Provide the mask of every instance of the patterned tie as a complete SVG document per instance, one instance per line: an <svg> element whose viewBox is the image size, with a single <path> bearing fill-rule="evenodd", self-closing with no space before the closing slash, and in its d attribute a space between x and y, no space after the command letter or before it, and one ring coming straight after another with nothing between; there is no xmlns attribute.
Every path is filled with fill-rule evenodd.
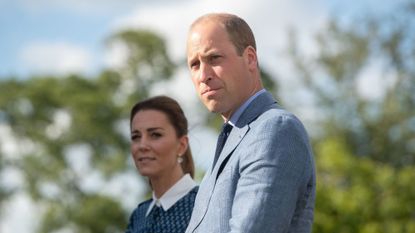
<svg viewBox="0 0 415 233"><path fill-rule="evenodd" d="M212 171L214 167L224 146L227 139L232 129L232 125L228 124L229 123L224 123L222 127L222 130L218 137L217 143L214 160L213 162L212 169Z"/></svg>
<svg viewBox="0 0 415 233"><path fill-rule="evenodd" d="M147 229L149 229L149 233L157 233L158 231L158 219L160 215L161 211L161 207L154 205L153 208L147 217L147 221L146 221L148 225L147 224Z"/></svg>

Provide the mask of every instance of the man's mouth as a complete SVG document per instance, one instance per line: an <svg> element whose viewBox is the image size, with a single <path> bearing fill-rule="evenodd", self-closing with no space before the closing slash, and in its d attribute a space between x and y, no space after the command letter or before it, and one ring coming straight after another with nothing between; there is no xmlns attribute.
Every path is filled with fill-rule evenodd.
<svg viewBox="0 0 415 233"><path fill-rule="evenodd" d="M215 89L211 88L206 88L208 89L203 90L201 94L203 96L204 95L208 95L214 93L218 90L219 90L219 88Z"/></svg>

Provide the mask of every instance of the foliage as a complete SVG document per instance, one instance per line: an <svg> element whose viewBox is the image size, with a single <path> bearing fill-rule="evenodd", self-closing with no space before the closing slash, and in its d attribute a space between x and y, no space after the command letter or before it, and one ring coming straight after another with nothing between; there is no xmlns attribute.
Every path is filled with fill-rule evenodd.
<svg viewBox="0 0 415 233"><path fill-rule="evenodd" d="M358 233L415 233L415 187L412 182L415 178L415 169L414 165L401 168L395 168L389 165L377 162L365 157L360 157L351 153L345 141L337 138L322 140L315 148L318 174L317 179L318 183L316 203L315 220L313 232L318 233L330 233L334 232L345 233L351 232Z"/></svg>
<svg viewBox="0 0 415 233"><path fill-rule="evenodd" d="M34 77L25 80L7 79L0 79L0 124L10 126L14 137L20 148L19 153L7 156L8 166L13 166L24 175L24 188L43 209L41 221L38 231L44 233L68 229L75 232L95 233L110 232L121 232L125 229L129 213L124 210L120 201L98 190L92 190L85 186L85 175L95 173L105 179L109 179L135 168L127 162L129 157L129 110L134 103L147 96L147 90L154 84L170 77L174 67L167 55L163 41L157 35L144 31L129 31L119 39L119 43L123 43L134 49L130 51L128 64L136 75L124 76L126 72L132 74L128 69L108 70L93 78L88 78L76 75L65 77ZM0 166L4 163L3 157Z"/></svg>
<svg viewBox="0 0 415 233"><path fill-rule="evenodd" d="M35 200L46 205L47 209L41 232L50 232L72 223L77 220L70 217L70 209L78 205L77 211L84 213L79 203L83 202L83 195L88 193L81 188L82 175L76 171L71 164L69 156L88 156L88 154L68 154L67 149L75 145L86 145L92 152L89 163L90 167L110 176L126 168L128 141L118 132L114 130L115 125L119 119L122 119L123 107L114 105L109 94L114 92L110 80L118 78L113 73L114 77L104 75L95 80L90 80L75 76L60 79L51 77L34 78L23 81L10 80L1 82L1 92L5 94L0 100L1 109L6 116L6 123L12 128L19 142L26 142L34 148L14 158L14 162L24 175L26 188ZM119 202L115 200L112 211L114 213L123 213ZM109 220L104 218L105 212L94 212L96 219ZM105 227L113 223L98 221ZM48 191L44 187L51 187L56 193ZM49 213L58 213L51 219ZM125 220L126 216L120 215Z"/></svg>
<svg viewBox="0 0 415 233"><path fill-rule="evenodd" d="M413 42L415 38L415 4L413 2L391 11L393 15L368 16L350 24L333 21L316 36L317 54L311 56L307 56L299 52L294 33L291 39L290 53L300 77L319 111L319 122L313 123L321 125L321 138L333 136L341 136L345 139L349 148L357 155L367 155L374 159L397 167L415 163L415 88L415 46ZM361 90L362 84L364 80L371 82L365 90ZM368 90L378 89L377 93L368 96Z"/></svg>
<svg viewBox="0 0 415 233"><path fill-rule="evenodd" d="M316 131L313 137L317 170L317 190L315 216L313 232L318 233L332 232L347 233L415 233L415 189L413 183L415 176L415 94L415 43L415 23L414 19L415 3L412 1L391 11L394 15L367 15L363 18L355 19L348 23L335 18L316 35L316 52L308 55L301 51L294 32L291 36L290 53L295 69L311 99L318 115L311 123ZM374 88L379 91L369 94ZM366 81L366 89L361 88Z"/></svg>
<svg viewBox="0 0 415 233"><path fill-rule="evenodd" d="M14 190L7 187L5 187L5 185L0 182L0 216L3 214L1 210L2 210L2 206L14 192ZM7 168L7 164L5 164L6 160L0 151L0 173L6 166Z"/></svg>
<svg viewBox="0 0 415 233"><path fill-rule="evenodd" d="M81 198L79 198L80 202L72 203L66 205L62 208L62 203L50 203L50 205L41 225L42 227L38 232L52 232L64 228L72 230L74 232L84 233L101 232L106 233L123 232L123 228L126 224L125 213L120 207L118 202L112 198L98 195L88 195Z"/></svg>
<svg viewBox="0 0 415 233"><path fill-rule="evenodd" d="M109 46L117 46L118 49L124 48L126 58L119 70L122 77L129 80L133 85L136 91L147 97L149 88L154 82L160 81L171 76L175 66L168 55L165 41L160 37L151 31L143 30L138 32L133 30L125 30L127 31L122 31L108 38L107 42Z"/></svg>

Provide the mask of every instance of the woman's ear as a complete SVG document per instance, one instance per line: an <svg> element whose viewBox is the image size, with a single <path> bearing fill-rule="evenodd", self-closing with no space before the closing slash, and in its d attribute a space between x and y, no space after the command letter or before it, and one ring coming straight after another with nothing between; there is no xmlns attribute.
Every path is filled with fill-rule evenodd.
<svg viewBox="0 0 415 233"><path fill-rule="evenodd" d="M183 155L186 151L188 147L189 141L188 137L189 136L185 135L180 138L179 139L179 153L177 153Z"/></svg>

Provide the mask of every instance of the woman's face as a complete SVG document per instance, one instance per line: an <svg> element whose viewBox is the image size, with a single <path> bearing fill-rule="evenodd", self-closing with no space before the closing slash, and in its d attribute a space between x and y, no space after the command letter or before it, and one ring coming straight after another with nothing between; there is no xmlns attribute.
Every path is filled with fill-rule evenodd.
<svg viewBox="0 0 415 233"><path fill-rule="evenodd" d="M136 166L141 175L151 178L159 178L165 176L169 176L180 169L180 173L183 170L177 160L178 156L183 154L186 150L188 145L187 136L177 137L175 129L168 119L165 113L157 110L142 110L137 112L133 118L131 125L131 153Z"/></svg>

